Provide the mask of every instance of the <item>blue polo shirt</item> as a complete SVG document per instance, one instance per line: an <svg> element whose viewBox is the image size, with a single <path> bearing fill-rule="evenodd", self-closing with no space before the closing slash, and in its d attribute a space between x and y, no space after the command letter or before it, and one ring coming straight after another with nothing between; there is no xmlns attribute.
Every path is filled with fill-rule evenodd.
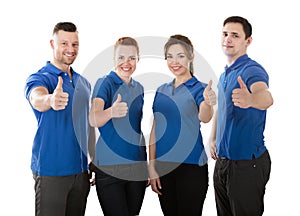
<svg viewBox="0 0 300 216"><path fill-rule="evenodd" d="M258 157L266 150L263 133L265 128L266 114L266 110L261 110L250 107L246 109L240 108L234 105L232 101L232 91L236 88L240 88L239 84L237 80L239 75L243 79L249 91L252 84L256 82L264 82L268 85L269 76L268 75L262 66L250 58L245 54L237 59L230 67L225 66L225 72L221 74L219 81L218 88L219 95L218 98L218 110L217 133L216 141L217 149L217 153L219 157L225 157L232 160L251 160L253 156Z"/></svg>
<svg viewBox="0 0 300 216"><path fill-rule="evenodd" d="M71 68L72 76L72 81L67 73L60 70L53 65L48 61L45 66L35 73L30 75L26 82L25 91L25 95L28 101L32 90L36 87L41 86L46 87L51 95L56 88L58 81L58 76L63 77L63 91L69 93L69 100L68 104L64 110L56 111L52 109L45 112L40 112L32 107L35 116L37 121L37 130L34 138L32 150L31 168L34 173L43 176L62 176L78 174L88 169L86 153L87 153L88 133L88 116L91 87L88 81Z"/></svg>
<svg viewBox="0 0 300 216"><path fill-rule="evenodd" d="M95 85L92 98L100 98L104 100L105 104L104 109L110 108L116 100L119 93L122 97L122 102L126 102L128 107L128 112L126 116L121 118L113 118L107 122L104 126L98 128L100 133L96 148L95 160L94 161L96 165L108 165L129 164L141 161L146 161L146 150L144 137L141 130L141 123L143 112L142 112L144 101L144 90L142 85L138 82L132 79L128 85L120 79L114 71L111 71L110 73L102 78L98 79Z"/></svg>
<svg viewBox="0 0 300 216"><path fill-rule="evenodd" d="M199 82L195 77L193 77L175 89L174 87L174 81L164 84L157 89L153 104L153 109L155 124L156 148L156 158L158 161L173 162L204 165L207 161L207 157L204 149L200 127L200 120L198 119L199 107L200 103L204 100L203 94L206 84Z"/></svg>

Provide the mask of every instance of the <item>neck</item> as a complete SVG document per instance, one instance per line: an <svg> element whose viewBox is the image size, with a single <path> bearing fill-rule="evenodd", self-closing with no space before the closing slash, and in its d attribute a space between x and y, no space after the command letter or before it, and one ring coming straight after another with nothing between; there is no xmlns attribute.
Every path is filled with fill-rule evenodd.
<svg viewBox="0 0 300 216"><path fill-rule="evenodd" d="M122 76L122 75L119 71L115 70L116 73L120 79L128 85L131 79L131 76L127 77L129 76Z"/></svg>
<svg viewBox="0 0 300 216"><path fill-rule="evenodd" d="M241 53L239 55L231 56L228 55L227 58L227 66L229 67L233 64L234 64L235 61L240 57L246 54L246 52Z"/></svg>
<svg viewBox="0 0 300 216"><path fill-rule="evenodd" d="M191 78L192 78L191 74L187 74L189 75L179 76L178 76L175 78L174 85L175 88L183 83L184 83L190 79Z"/></svg>
<svg viewBox="0 0 300 216"><path fill-rule="evenodd" d="M70 69L70 65L62 64L57 63L55 60L50 62L52 63L50 64L52 64L59 69L64 72L67 72L70 76L71 70Z"/></svg>

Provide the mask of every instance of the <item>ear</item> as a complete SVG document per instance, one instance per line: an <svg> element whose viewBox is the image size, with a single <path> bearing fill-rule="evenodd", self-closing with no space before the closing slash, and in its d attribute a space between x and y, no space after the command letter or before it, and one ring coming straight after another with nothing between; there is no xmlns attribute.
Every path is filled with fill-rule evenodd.
<svg viewBox="0 0 300 216"><path fill-rule="evenodd" d="M52 38L50 41L51 48L54 49L54 40Z"/></svg>
<svg viewBox="0 0 300 216"><path fill-rule="evenodd" d="M190 61L192 63L194 59L194 54L193 52L190 56L190 58L188 54L187 57Z"/></svg>
<svg viewBox="0 0 300 216"><path fill-rule="evenodd" d="M247 40L246 46L248 47L252 42L253 38L252 40L252 36L250 36Z"/></svg>

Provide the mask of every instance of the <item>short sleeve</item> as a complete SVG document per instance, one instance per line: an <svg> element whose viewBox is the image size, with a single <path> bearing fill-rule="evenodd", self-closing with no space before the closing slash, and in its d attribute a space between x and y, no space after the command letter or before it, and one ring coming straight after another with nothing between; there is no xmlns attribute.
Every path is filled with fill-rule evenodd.
<svg viewBox="0 0 300 216"><path fill-rule="evenodd" d="M40 74L33 74L29 76L26 81L24 92L26 99L29 100L30 94L31 92L35 87L42 86L48 89L49 93L51 91L48 82L45 81L45 77L44 77Z"/></svg>
<svg viewBox="0 0 300 216"><path fill-rule="evenodd" d="M252 65L246 68L245 69L244 77L243 78L249 90L251 85L257 82L263 82L267 84L268 87L269 85L269 77L267 73L263 67L259 65Z"/></svg>

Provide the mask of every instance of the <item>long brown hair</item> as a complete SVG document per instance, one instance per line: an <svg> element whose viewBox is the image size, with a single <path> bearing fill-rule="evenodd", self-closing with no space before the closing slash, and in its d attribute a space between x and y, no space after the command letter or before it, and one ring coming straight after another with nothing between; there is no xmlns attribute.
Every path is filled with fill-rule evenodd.
<svg viewBox="0 0 300 216"><path fill-rule="evenodd" d="M175 44L179 44L182 45L185 50L186 50L187 56L190 59L192 59L194 51L194 49L193 45L188 37L178 34L177 34L170 36L170 37L166 43L164 47L164 51L165 59L167 59L167 52L170 46ZM193 61L192 63L191 61L189 70L191 75L193 76L194 72Z"/></svg>

